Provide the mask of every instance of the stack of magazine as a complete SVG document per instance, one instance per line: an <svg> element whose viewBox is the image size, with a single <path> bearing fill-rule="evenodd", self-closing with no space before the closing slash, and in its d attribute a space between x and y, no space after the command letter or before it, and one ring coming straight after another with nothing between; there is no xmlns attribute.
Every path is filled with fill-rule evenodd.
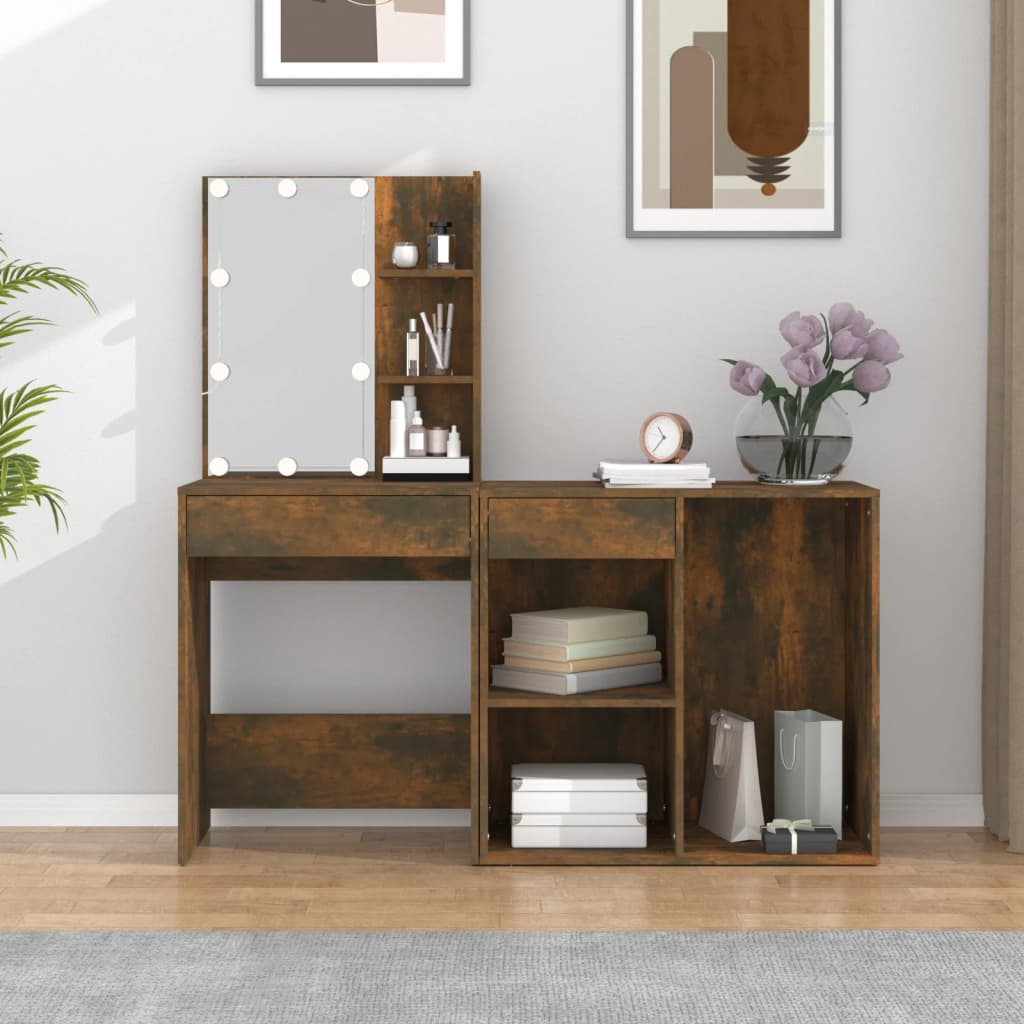
<svg viewBox="0 0 1024 1024"><path fill-rule="evenodd" d="M709 489L715 482L707 463L670 463L656 464L643 461L618 461L602 460L594 477L610 488L659 488L682 489Z"/></svg>
<svg viewBox="0 0 1024 1024"><path fill-rule="evenodd" d="M643 611L590 607L577 607L516 614L512 614L512 636L504 639L504 664L492 667L492 686L560 695L567 695L662 682L661 654L657 649L656 637L648 633L648 615Z"/></svg>

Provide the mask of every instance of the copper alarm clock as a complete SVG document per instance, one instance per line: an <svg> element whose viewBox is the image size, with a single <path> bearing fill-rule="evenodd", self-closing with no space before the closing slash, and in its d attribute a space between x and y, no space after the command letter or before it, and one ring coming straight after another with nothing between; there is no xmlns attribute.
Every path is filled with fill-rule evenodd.
<svg viewBox="0 0 1024 1024"><path fill-rule="evenodd" d="M644 422L640 432L640 444L645 457L652 463L672 463L682 461L692 448L693 438L692 428L686 418L676 413L659 412L651 415Z"/></svg>

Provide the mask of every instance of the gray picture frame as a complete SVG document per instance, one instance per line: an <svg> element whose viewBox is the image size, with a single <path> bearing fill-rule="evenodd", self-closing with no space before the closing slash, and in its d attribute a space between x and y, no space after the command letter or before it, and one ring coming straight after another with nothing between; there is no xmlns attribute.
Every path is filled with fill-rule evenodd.
<svg viewBox="0 0 1024 1024"><path fill-rule="evenodd" d="M834 5L835 130L834 195L834 224L832 228L819 231L796 230L792 231L713 231L639 230L635 228L634 189L634 133L635 127L633 113L635 76L634 47L635 7L643 0L626 0L626 193L625 198L626 238L842 238L842 132L841 127L842 91L841 0L830 0Z"/></svg>
<svg viewBox="0 0 1024 1024"><path fill-rule="evenodd" d="M265 0L256 0L255 31L255 85L260 86L466 86L471 85L471 0L447 0L461 3L463 11L463 55L461 76L448 78L357 78L353 77L284 79L280 78L267 78L264 73L263 58L263 10Z"/></svg>

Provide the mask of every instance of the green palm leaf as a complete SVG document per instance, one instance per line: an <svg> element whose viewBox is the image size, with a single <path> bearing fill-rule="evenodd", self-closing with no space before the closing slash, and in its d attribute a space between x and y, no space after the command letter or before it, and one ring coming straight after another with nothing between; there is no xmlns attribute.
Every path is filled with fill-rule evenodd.
<svg viewBox="0 0 1024 1024"><path fill-rule="evenodd" d="M14 343L12 339L19 335L29 333L33 328L41 326L51 326L52 322L46 319L29 315L15 314L10 314L0 318L0 348L8 347Z"/></svg>
<svg viewBox="0 0 1024 1024"><path fill-rule="evenodd" d="M10 299L33 290L47 288L66 291L81 298L87 302L94 312L98 311L83 282L69 274L61 268L44 266L37 263L23 263L12 261L0 265L0 302L5 302Z"/></svg>
<svg viewBox="0 0 1024 1024"><path fill-rule="evenodd" d="M40 462L25 450L38 418L65 390L55 385L40 385L30 382L14 390L0 389L0 558L17 555L14 534L8 520L25 506L48 507L57 531L67 524L64 498L60 489L39 482ZM60 268L9 260L4 249L0 245L0 306L18 296L42 289L61 290L83 299L94 312L98 311L83 282ZM11 313L0 318L0 349L10 346L15 338L30 332L33 328L51 324L48 320L27 314Z"/></svg>

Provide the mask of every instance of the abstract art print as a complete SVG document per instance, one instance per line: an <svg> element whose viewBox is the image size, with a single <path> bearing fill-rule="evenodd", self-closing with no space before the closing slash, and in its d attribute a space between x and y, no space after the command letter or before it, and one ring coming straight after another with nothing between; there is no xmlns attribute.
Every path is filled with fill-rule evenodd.
<svg viewBox="0 0 1024 1024"><path fill-rule="evenodd" d="M632 237L718 237L840 236L839 143L839 0L627 0L627 236Z"/></svg>
<svg viewBox="0 0 1024 1024"><path fill-rule="evenodd" d="M263 85L469 84L469 0L256 0L256 84Z"/></svg>

